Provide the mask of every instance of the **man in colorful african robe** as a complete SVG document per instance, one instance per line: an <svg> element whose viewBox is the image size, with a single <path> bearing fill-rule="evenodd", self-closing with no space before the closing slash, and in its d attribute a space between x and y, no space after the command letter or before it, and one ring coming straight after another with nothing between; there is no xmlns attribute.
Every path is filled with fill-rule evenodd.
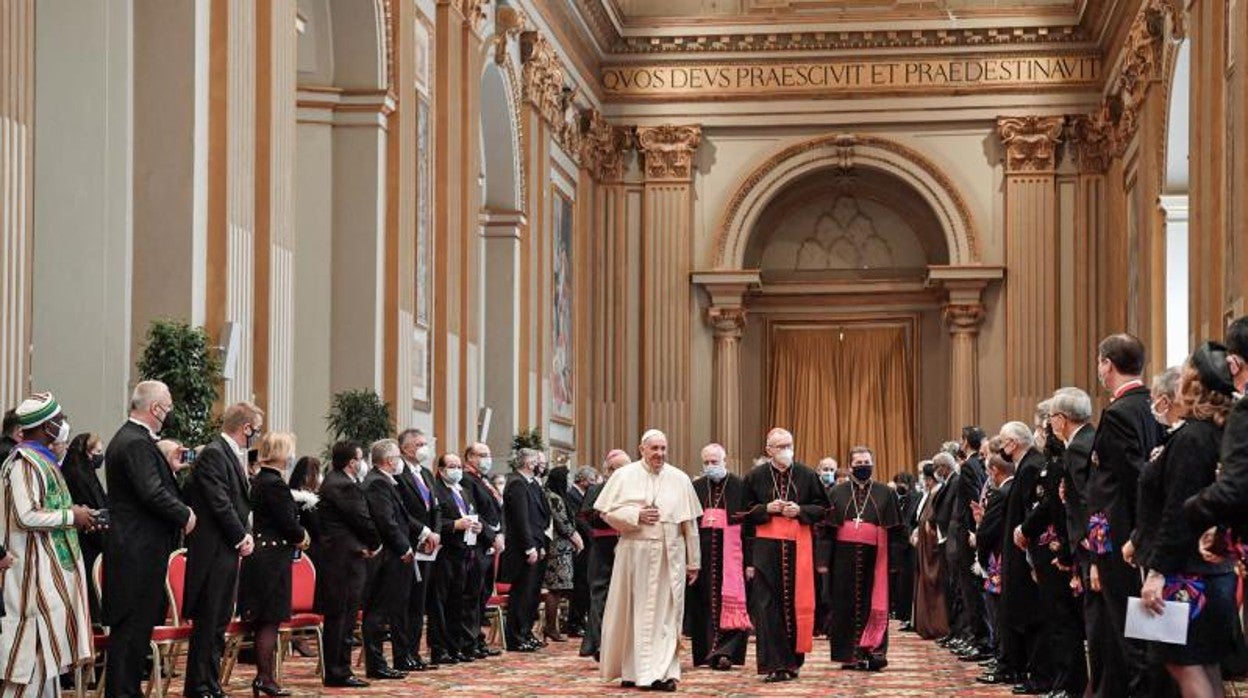
<svg viewBox="0 0 1248 698"><path fill-rule="evenodd" d="M75 529L91 526L93 511L74 504L50 447L55 440L68 440L69 424L51 393L34 394L17 408L24 436L0 468L0 508L1 544L16 557L12 567L3 574L3 592L6 615L0 623L0 675L4 683L1 696L60 696L59 675L92 658L92 638L86 577Z"/></svg>

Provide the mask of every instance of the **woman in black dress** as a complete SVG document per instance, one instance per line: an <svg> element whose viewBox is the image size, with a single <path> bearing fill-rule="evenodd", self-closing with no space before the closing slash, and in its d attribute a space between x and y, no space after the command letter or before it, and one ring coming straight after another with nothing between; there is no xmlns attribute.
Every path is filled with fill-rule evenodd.
<svg viewBox="0 0 1248 698"><path fill-rule="evenodd" d="M1181 688L1183 695L1219 695L1222 684L1219 665L1232 646L1234 634L1236 578L1230 561L1203 559L1198 544L1203 532L1192 527L1183 512L1183 502L1216 479L1223 426L1232 404L1230 396L1217 391L1216 362L1208 360L1207 348L1202 346L1183 369L1176 398L1181 423L1172 425L1168 439L1140 484L1139 504L1160 512L1149 539L1136 546L1136 553L1148 573L1140 595L1146 608L1156 613L1164 608L1164 601L1189 602L1189 623L1186 645L1154 643L1151 650ZM1224 357L1220 369L1227 370Z"/></svg>
<svg viewBox="0 0 1248 698"><path fill-rule="evenodd" d="M108 498L96 473L103 462L103 445L99 435L91 433L82 433L71 439L62 467L62 472L74 504L88 507L94 510L107 510ZM78 535L90 592L88 600L89 612L93 623L100 623L99 597L92 572L93 566L103 549L107 531L104 527L90 530L80 530Z"/></svg>
<svg viewBox="0 0 1248 698"><path fill-rule="evenodd" d="M310 547L304 552L315 564L319 564L318 558L320 534L320 526L317 505L319 501L319 491L322 479L322 462L314 456L300 457L291 472L289 480L291 492L297 503L299 523L307 532L311 540Z"/></svg>
<svg viewBox="0 0 1248 698"><path fill-rule="evenodd" d="M296 549L305 550L311 542L306 530L300 525L297 504L285 479L285 472L294 452L294 436L286 433L272 432L265 435L260 444L258 460L259 469L251 483L250 498L252 507L255 548L253 554L243 559L239 589L239 615L246 622L252 623L254 628L257 674L252 686L254 697L262 693L272 696L289 695L274 680L275 651L279 625L291 617L291 594L292 588L291 561Z"/></svg>

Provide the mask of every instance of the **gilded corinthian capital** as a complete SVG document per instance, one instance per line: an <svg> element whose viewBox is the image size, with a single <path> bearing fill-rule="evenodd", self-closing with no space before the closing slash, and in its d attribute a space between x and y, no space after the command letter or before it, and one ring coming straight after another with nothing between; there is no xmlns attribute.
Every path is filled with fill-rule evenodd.
<svg viewBox="0 0 1248 698"><path fill-rule="evenodd" d="M692 176L692 158L700 142L701 134L701 127L697 125L687 125L681 126L664 125L653 127L636 127L638 148L643 153L646 178L650 180L689 180Z"/></svg>
<svg viewBox="0 0 1248 698"><path fill-rule="evenodd" d="M565 71L552 44L542 35L534 30L521 33L521 55L523 63L523 91L525 100L533 104L546 122L554 126L563 121L564 109L563 91L565 78Z"/></svg>
<svg viewBox="0 0 1248 698"><path fill-rule="evenodd" d="M620 180L623 176L626 154L633 144L628 128L613 126L597 109L589 109L583 115L582 162L588 167L596 180L607 182Z"/></svg>
<svg viewBox="0 0 1248 698"><path fill-rule="evenodd" d="M1007 172L1042 172L1051 171L1056 168L1056 146L1060 142L1065 122L1064 117L1058 116L1045 117L1037 116L1024 116L1020 117L998 117L998 133L1005 148Z"/></svg>

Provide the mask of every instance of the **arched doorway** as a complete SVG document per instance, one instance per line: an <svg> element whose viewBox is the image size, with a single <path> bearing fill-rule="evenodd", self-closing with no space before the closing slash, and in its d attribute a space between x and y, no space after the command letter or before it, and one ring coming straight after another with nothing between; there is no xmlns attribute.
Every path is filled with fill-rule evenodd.
<svg viewBox="0 0 1248 698"><path fill-rule="evenodd" d="M521 341L520 326L522 295L520 289L523 233L528 228L522 205L518 128L515 119L515 98L506 67L489 60L481 78L481 118L480 122L481 164L481 259L478 289L481 346L479 354L479 391L470 391L470 395L479 394L479 407L488 408L489 426L484 439L495 453L504 454L509 451L521 402L519 374ZM481 435L485 410L473 410L479 415L476 435Z"/></svg>
<svg viewBox="0 0 1248 698"><path fill-rule="evenodd" d="M1196 345L1197 339L1191 332L1189 324L1189 181L1191 61L1190 40L1184 40L1178 49L1172 75L1167 123L1165 170L1160 203L1165 217L1166 349L1166 365L1180 365L1187 357L1189 348Z"/></svg>
<svg viewBox="0 0 1248 698"><path fill-rule="evenodd" d="M712 271L696 274L693 280L707 291L715 341L715 436L736 447L745 469L769 425L792 427L799 457L811 463L828 454L843 460L850 445L862 442L876 448L881 477L912 467L919 453L931 450L961 426L978 418L977 331L984 314L980 298L984 286L1002 276L1001 268L980 266L976 226L960 195L942 171L922 155L901 144L874 136L833 135L791 145L766 160L745 177L720 223Z"/></svg>

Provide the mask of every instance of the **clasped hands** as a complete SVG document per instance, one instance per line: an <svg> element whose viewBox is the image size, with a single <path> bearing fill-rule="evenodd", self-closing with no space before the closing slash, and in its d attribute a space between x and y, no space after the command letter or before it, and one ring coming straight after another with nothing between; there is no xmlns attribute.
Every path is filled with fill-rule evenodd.
<svg viewBox="0 0 1248 698"><path fill-rule="evenodd" d="M651 504L640 509L638 519L639 525L652 525L658 523L661 517L659 509L655 505Z"/></svg>
<svg viewBox="0 0 1248 698"><path fill-rule="evenodd" d="M769 514L780 514L788 518L796 518L800 513L800 506L793 502L784 500L776 499L771 502L767 505L766 510Z"/></svg>

